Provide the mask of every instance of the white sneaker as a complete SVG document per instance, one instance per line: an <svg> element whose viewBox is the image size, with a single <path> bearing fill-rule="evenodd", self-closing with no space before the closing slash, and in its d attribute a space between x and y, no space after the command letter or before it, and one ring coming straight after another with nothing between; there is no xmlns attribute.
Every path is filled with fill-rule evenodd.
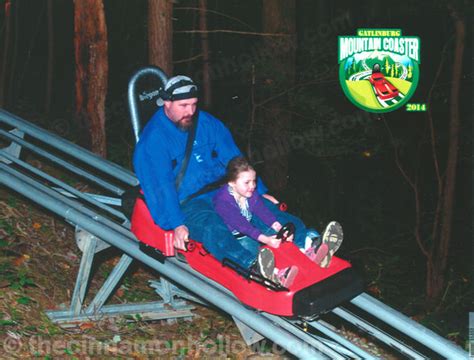
<svg viewBox="0 0 474 360"><path fill-rule="evenodd" d="M327 226L323 234L322 239L322 244L326 244L328 247L328 251L325 257L320 261L320 266L325 268L329 267L333 254L338 250L342 243L343 239L343 232L342 227L337 221L331 221Z"/></svg>
<svg viewBox="0 0 474 360"><path fill-rule="evenodd" d="M273 280L273 276L275 265L274 255L273 253L270 249L266 248L262 248L259 252L257 259L258 267L260 274L264 277L270 280Z"/></svg>

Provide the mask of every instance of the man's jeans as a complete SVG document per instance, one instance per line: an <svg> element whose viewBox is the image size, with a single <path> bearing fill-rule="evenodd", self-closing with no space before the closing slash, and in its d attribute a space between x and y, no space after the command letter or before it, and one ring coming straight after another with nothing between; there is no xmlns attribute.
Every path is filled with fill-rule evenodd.
<svg viewBox="0 0 474 360"><path fill-rule="evenodd" d="M203 196L194 199L182 206L185 217L185 224L188 228L190 233L190 238L203 243L204 247L218 260L222 262L225 257L246 269L247 269L255 262L261 243L251 238L247 237L237 240L215 211L210 196ZM265 205L276 215L278 221L283 225L291 221L296 227L294 242L299 248L304 248L307 234L313 237L320 236L315 230L308 230L300 219L290 214L280 211L277 206L264 198ZM254 216L252 220L253 225L260 229L265 235L272 235L277 233Z"/></svg>

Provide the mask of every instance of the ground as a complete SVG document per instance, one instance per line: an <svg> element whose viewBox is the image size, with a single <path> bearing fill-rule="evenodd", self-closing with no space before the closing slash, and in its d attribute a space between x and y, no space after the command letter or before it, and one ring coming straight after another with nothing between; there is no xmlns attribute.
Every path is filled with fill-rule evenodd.
<svg viewBox="0 0 474 360"><path fill-rule="evenodd" d="M97 322L86 322L72 328L62 328L52 323L44 312L49 309L68 309L81 257L81 253L74 240L73 228L69 225L46 211L18 197L5 189L0 189L0 358L15 359L37 358L42 359L146 359L150 358L213 359L257 359L262 358L283 359L291 357L274 344L264 341L248 348L231 318L215 309L197 305L194 311L196 315L191 321L180 320L176 322L156 321L142 321L138 315L133 318L104 319ZM160 300L148 284L148 280L156 280L158 274L138 264L132 267L108 303L132 303ZM86 301L90 301L118 260L120 255L112 250L105 250L103 254L98 255ZM352 338L367 350L385 359L397 358L378 348L368 340L346 330L344 336Z"/></svg>

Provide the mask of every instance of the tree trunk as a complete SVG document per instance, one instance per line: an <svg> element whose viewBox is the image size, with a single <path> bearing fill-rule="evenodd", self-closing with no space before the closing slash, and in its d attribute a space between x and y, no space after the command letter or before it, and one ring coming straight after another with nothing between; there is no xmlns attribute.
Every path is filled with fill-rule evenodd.
<svg viewBox="0 0 474 360"><path fill-rule="evenodd" d="M46 84L46 92L44 108L46 114L50 114L49 113L51 109L52 87L53 78L54 60L54 38L53 15L53 7L52 0L47 0L47 14L48 36L48 56Z"/></svg>
<svg viewBox="0 0 474 360"><path fill-rule="evenodd" d="M264 40L264 44L268 49L267 53L275 54L268 66L271 72L267 78L263 80L264 86L268 86L273 94L283 92L294 85L295 61L295 0L263 0L263 33L273 33L282 34L286 36L269 37ZM263 110L264 126L265 130L263 151L264 155L264 174L265 180L271 190L282 190L287 186L288 165L288 151L273 151L273 149L280 149L281 141L287 141L291 122L291 116L288 111L288 105L287 96L279 96L276 100L269 102ZM272 153L271 159L265 155Z"/></svg>
<svg viewBox="0 0 474 360"><path fill-rule="evenodd" d="M172 52L173 48L172 39L172 26L173 4L171 0L148 0L148 59L150 64L160 67L168 76L172 75L173 71Z"/></svg>
<svg viewBox="0 0 474 360"><path fill-rule="evenodd" d="M455 190L458 155L460 123L459 107L460 91L460 85L462 73L462 66L465 41L465 24L463 20L455 9L451 8L450 14L454 22L455 30L455 46L453 63L450 102L449 141L446 168L443 190L443 195L441 199L441 212L442 216L439 240L438 244L433 249L435 266L428 266L427 287L427 296L429 300L438 299L445 286L445 275L447 267L447 262L451 240L454 197L455 197Z"/></svg>
<svg viewBox="0 0 474 360"><path fill-rule="evenodd" d="M106 156L105 111L105 104L108 82L108 54L107 31L105 20L103 0L74 0L74 25L75 39L74 37L76 72L76 114L81 122L89 132L90 144L92 151L104 157Z"/></svg>
<svg viewBox="0 0 474 360"><path fill-rule="evenodd" d="M11 18L11 1L7 0L5 3L5 25L3 46L2 53L3 53L1 66L0 71L0 107L5 107L6 103L5 91L8 83L7 78L7 70L9 61L10 47Z"/></svg>
<svg viewBox="0 0 474 360"><path fill-rule="evenodd" d="M199 0L200 15L199 22L199 30L202 31L200 36L201 38L201 46L203 58L203 72L202 83L203 103L205 108L209 108L212 102L211 87L210 79L209 62L209 43L207 31L207 18L206 14L207 6L207 0Z"/></svg>

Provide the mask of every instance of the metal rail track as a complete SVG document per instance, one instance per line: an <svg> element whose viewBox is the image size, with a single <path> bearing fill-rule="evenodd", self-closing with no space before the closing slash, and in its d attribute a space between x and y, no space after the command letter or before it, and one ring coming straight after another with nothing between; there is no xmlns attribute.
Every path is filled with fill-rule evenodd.
<svg viewBox="0 0 474 360"><path fill-rule="evenodd" d="M51 211L65 220L124 252L124 263L129 264L132 258L145 264L158 271L165 277L184 289L176 292L186 298L214 305L231 315L237 321L247 326L250 331L269 339L297 357L305 359L374 359L378 358L350 341L322 316L316 319L288 319L250 309L242 304L225 288L193 270L186 264L174 258L162 263L140 251L137 241L128 228L129 224L113 205L120 203L116 197L123 193L125 188L139 184L134 174L16 116L0 109L0 139L10 145L0 151L0 184L7 187ZM363 294L351 300L350 306L342 306L332 310L332 315L344 323L350 324L409 359L428 359L434 352L448 359L466 359L468 354L452 343L370 296ZM95 195L82 192L18 157L21 147L53 163L56 168L65 169L79 177L82 181L103 189L105 194ZM101 293L97 303L89 306L88 311L92 311L93 305L102 306L108 296ZM79 311L82 305L77 303L72 306ZM81 166L72 163L71 158L79 162ZM422 353L429 348L429 354ZM379 323L385 323L382 329Z"/></svg>

